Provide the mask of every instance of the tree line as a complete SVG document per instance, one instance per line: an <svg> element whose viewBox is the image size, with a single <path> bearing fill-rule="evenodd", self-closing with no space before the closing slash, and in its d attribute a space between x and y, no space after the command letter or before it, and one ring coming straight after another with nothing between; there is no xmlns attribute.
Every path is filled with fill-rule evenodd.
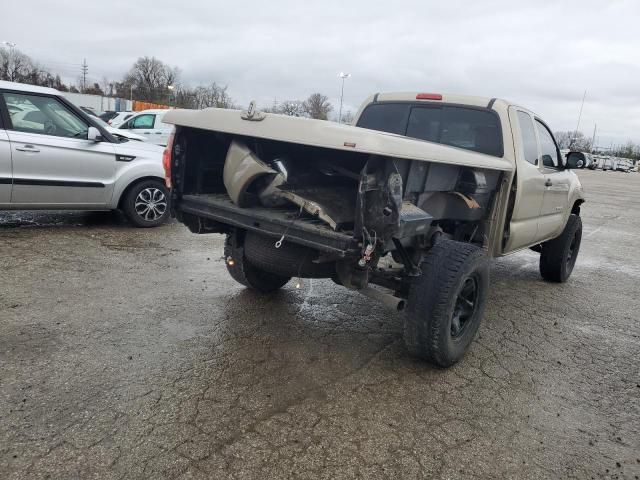
<svg viewBox="0 0 640 480"><path fill-rule="evenodd" d="M146 102L164 104L181 108L201 109L209 107L228 108L239 108L228 92L226 87L213 82L207 85L200 85L193 87L183 85L181 81L181 72L177 67L169 65L154 57L139 57L120 80L113 81L105 78L100 82L83 83L81 79L77 85L65 84L59 75L55 75L23 53L16 49L0 47L0 79L4 80L54 88L63 92L82 93L124 98L129 98ZM326 120L333 107L326 96L315 92L305 100L287 100L263 110L287 115L313 118Z"/></svg>

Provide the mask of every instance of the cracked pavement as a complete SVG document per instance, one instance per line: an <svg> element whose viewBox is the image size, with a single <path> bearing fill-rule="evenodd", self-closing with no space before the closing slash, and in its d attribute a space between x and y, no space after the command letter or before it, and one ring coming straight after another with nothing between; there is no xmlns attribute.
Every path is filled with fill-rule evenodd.
<svg viewBox="0 0 640 480"><path fill-rule="evenodd" d="M192 234L176 222L150 230L129 228L118 213L0 213L0 250L3 274L0 279L0 470L4 479L269 478L640 478L640 295L640 262L637 239L640 228L639 174L579 171L589 202L583 206L584 238L573 277L564 285L545 283L538 277L538 255L528 250L493 262L491 295L479 336L462 362L445 371L408 357L402 343L402 315L390 313L367 298L323 280L306 280L298 290L292 282L274 296L260 296L232 281L221 260L223 236Z"/></svg>

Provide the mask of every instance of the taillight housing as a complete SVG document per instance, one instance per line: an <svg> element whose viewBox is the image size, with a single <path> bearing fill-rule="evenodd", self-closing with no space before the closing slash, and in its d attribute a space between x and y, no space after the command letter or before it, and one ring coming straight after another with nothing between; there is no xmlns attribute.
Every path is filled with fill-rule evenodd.
<svg viewBox="0 0 640 480"><path fill-rule="evenodd" d="M442 100L442 94L432 93L420 93L416 95L416 99L421 100Z"/></svg>
<svg viewBox="0 0 640 480"><path fill-rule="evenodd" d="M175 135L175 127L169 136L167 144L164 150L163 155L162 162L165 174L165 183L168 189L171 189L171 170L172 156L173 146Z"/></svg>

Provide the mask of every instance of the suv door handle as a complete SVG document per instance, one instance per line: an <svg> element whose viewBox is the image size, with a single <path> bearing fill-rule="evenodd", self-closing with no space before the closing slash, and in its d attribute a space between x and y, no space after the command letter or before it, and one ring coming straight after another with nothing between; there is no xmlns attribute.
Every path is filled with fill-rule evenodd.
<svg viewBox="0 0 640 480"><path fill-rule="evenodd" d="M26 152L37 153L41 151L32 145L25 145L22 147L16 147L17 152L18 151Z"/></svg>
<svg viewBox="0 0 640 480"><path fill-rule="evenodd" d="M548 187L552 186L552 181L550 179L546 179L545 186Z"/></svg>

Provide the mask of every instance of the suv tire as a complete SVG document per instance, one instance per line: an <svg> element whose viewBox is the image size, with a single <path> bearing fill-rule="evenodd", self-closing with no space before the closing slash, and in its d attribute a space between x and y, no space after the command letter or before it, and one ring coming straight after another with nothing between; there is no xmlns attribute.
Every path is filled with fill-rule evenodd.
<svg viewBox="0 0 640 480"><path fill-rule="evenodd" d="M582 225L581 218L575 214L571 214L561 235L542 244L542 248L539 265L540 273L544 280L560 283L566 282L570 276L574 267L580 248L582 233Z"/></svg>
<svg viewBox="0 0 640 480"><path fill-rule="evenodd" d="M169 196L168 191L163 182L156 180L144 180L132 186L125 195L121 206L123 211L130 222L138 227L146 228L158 226L162 224L168 219L170 214L169 207Z"/></svg>
<svg viewBox="0 0 640 480"><path fill-rule="evenodd" d="M251 264L246 258L244 254L244 231L228 234L225 242L224 253L225 263L229 273L234 280L247 287L262 293L270 293L279 289L287 283L291 278L286 276L279 275L265 271Z"/></svg>
<svg viewBox="0 0 640 480"><path fill-rule="evenodd" d="M473 245L450 240L441 240L427 253L426 258L421 267L423 273L410 288L404 327L404 341L410 353L441 367L449 367L461 359L475 336L483 316L487 298L489 283L489 268L487 259L483 250Z"/></svg>

